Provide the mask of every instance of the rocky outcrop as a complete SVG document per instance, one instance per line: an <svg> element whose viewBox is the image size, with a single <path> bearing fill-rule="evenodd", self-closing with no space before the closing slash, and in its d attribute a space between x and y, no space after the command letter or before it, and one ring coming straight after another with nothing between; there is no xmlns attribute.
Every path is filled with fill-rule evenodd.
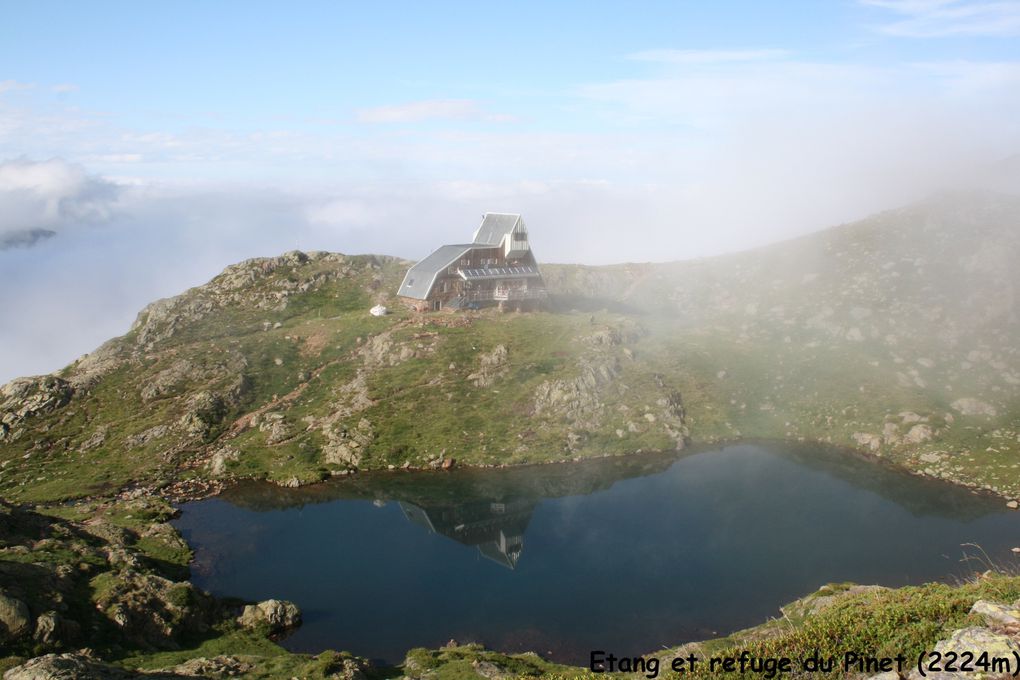
<svg viewBox="0 0 1020 680"><path fill-rule="evenodd" d="M327 438L327 442L322 448L322 459L325 463L344 467L355 468L359 465L368 447L374 438L374 434L371 422L365 418L361 418L353 428L337 423L327 424L323 431Z"/></svg>
<svg viewBox="0 0 1020 680"><path fill-rule="evenodd" d="M178 676L160 674L153 676L134 673L100 661L80 653L70 653L66 654L49 654L32 659L5 672L2 680L127 680L141 677L154 678L170 678Z"/></svg>
<svg viewBox="0 0 1020 680"><path fill-rule="evenodd" d="M203 437L207 435L211 427L221 422L226 414L228 407L226 401L218 394L203 390L192 395L188 400L185 412L177 421L178 428L187 435L193 437Z"/></svg>
<svg viewBox="0 0 1020 680"><path fill-rule="evenodd" d="M0 441L7 439L16 439L20 434L20 427L26 420L35 416L51 412L68 404L74 393L74 389L67 381L55 376L41 376L15 379L0 388Z"/></svg>
<svg viewBox="0 0 1020 680"><path fill-rule="evenodd" d="M186 631L204 630L205 625L203 613L206 597L197 591L187 582L176 582L158 575L134 571L136 563L126 560L125 569L104 580L95 598L97 608L118 628L126 639L139 646L155 649L177 649L177 639Z"/></svg>
<svg viewBox="0 0 1020 680"><path fill-rule="evenodd" d="M600 398L600 389L611 384L620 372L619 360L614 357L603 359L585 357L581 360L577 377L570 379L560 379L545 381L536 388L533 399L533 414L538 415L552 413L573 422L575 426L593 430L599 428L598 417L603 408Z"/></svg>
<svg viewBox="0 0 1020 680"><path fill-rule="evenodd" d="M226 474L229 463L238 461L240 458L240 451L229 445L225 445L214 452L209 460L207 464L210 474L216 477L220 477Z"/></svg>
<svg viewBox="0 0 1020 680"><path fill-rule="evenodd" d="M509 353L505 345L499 344L490 352L481 354L479 358L479 369L475 372L468 375L467 379L476 387L488 387L494 384L498 379L506 374L508 370L507 366Z"/></svg>
<svg viewBox="0 0 1020 680"><path fill-rule="evenodd" d="M997 415L995 407L988 403L975 398L968 397L958 399L952 402L951 407L962 415L969 416L978 416L980 415L993 417Z"/></svg>
<svg viewBox="0 0 1020 680"><path fill-rule="evenodd" d="M271 599L252 605L247 605L238 619L239 625L251 629L256 629L265 626L271 634L283 633L299 626L301 622L301 612L295 604L283 600Z"/></svg>
<svg viewBox="0 0 1020 680"><path fill-rule="evenodd" d="M213 615L210 599L187 582L173 579L186 577L190 550L175 529L158 518L169 518L171 510L166 504L144 500L125 501L116 509L127 516L152 517L136 530L111 522L104 511L98 509L86 523L63 520L0 503L0 648L21 654L63 650L69 647L95 643L93 636L101 636L105 643L128 644L145 649L174 649L182 635L205 632ZM158 561L149 556L139 546L157 551Z"/></svg>

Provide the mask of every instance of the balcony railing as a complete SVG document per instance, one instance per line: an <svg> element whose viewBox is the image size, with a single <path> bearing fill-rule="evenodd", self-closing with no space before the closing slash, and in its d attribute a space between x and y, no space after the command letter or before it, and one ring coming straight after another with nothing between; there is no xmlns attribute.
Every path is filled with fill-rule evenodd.
<svg viewBox="0 0 1020 680"><path fill-rule="evenodd" d="M479 290L466 292L461 296L465 302L493 301L513 301L545 298L548 295L544 289L519 289L497 288L490 290Z"/></svg>

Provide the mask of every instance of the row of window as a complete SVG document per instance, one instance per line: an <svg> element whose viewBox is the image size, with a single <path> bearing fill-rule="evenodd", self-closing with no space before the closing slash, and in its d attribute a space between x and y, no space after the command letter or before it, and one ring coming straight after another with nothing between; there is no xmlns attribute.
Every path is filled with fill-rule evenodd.
<svg viewBox="0 0 1020 680"><path fill-rule="evenodd" d="M499 264L499 258L480 258L478 266L490 266ZM465 257L460 260L460 266L465 267L471 267L472 263L471 258ZM452 274L456 273L456 266L451 266L448 271Z"/></svg>

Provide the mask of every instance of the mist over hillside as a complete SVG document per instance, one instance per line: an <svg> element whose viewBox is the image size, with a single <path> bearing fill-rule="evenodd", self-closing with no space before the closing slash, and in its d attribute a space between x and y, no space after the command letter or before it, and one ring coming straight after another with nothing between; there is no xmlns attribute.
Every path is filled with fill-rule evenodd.
<svg viewBox="0 0 1020 680"><path fill-rule="evenodd" d="M131 483L168 484L186 472L199 485L237 476L264 476L294 486L356 469L435 466L449 458L477 465L497 465L671 448L750 437L817 441L883 456L908 469L1009 495L1020 491L1015 461L1020 448L1020 373L1017 305L1020 198L995 193L948 194L857 222L753 251L687 262L607 266L547 265L542 269L553 294L547 311L531 314L470 313L411 315L393 295L409 263L396 258L298 252L234 264L208 284L146 307L130 331L53 376L15 380L2 388L0 450L6 462L0 481L5 493L63 497ZM375 319L366 312L373 303L387 304L396 313Z"/></svg>

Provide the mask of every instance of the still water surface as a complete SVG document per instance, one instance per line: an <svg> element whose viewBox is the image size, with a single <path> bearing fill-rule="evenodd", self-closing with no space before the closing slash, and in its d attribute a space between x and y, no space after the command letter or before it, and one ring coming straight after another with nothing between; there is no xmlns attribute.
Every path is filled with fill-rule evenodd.
<svg viewBox="0 0 1020 680"><path fill-rule="evenodd" d="M645 456L504 470L368 474L303 489L284 489L268 484L244 484L219 497L184 505L176 523L195 550L193 582L216 594L259 600L274 597L295 601L304 613L304 625L283 644L294 651L341 649L388 662L399 662L408 648L474 641L505 651L535 650L561 662L585 663L590 649L636 654L753 625L778 614L778 607L829 582L850 581L892 586L963 577L984 565L963 557L979 555L1016 568L1010 548L1020 544L1020 513L1007 511L1001 500L979 497L948 485L918 479L848 455L811 447L740 445L683 457Z"/></svg>

